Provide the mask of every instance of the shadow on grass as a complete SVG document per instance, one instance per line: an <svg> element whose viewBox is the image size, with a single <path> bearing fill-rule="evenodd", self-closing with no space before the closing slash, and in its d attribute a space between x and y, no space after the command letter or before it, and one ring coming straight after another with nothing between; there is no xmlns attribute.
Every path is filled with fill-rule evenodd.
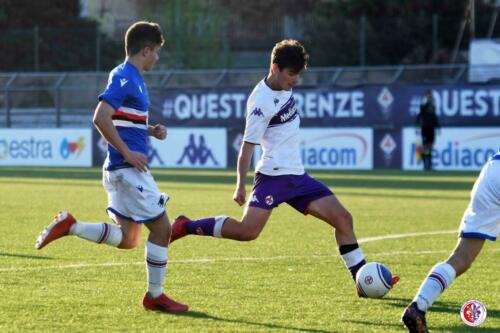
<svg viewBox="0 0 500 333"><path fill-rule="evenodd" d="M247 325L261 327L271 329L280 329L290 331L302 332L319 333L336 333L336 331L330 331L318 329L297 327L271 323L267 323L251 321L235 319L231 319L223 318L211 315L203 312L197 311L189 311L185 313L175 314L179 316L200 319L204 319L223 322L224 323L231 323L241 325ZM161 314L166 314L164 313L158 313Z"/></svg>
<svg viewBox="0 0 500 333"><path fill-rule="evenodd" d="M0 257L12 257L30 259L36 259L51 260L55 258L44 256L32 255L16 254L12 253L8 253L0 252Z"/></svg>
<svg viewBox="0 0 500 333"><path fill-rule="evenodd" d="M427 325L430 331L433 332L436 330L443 331L461 333L470 333L473 329L465 324L459 324L447 326L434 326L428 322ZM379 322L372 321L352 320L346 322L357 324L369 326L384 327L401 328L402 332L406 330L398 317L398 321L390 324L383 324ZM488 328L479 326L478 332L485 333L498 333L500 329L496 328Z"/></svg>
<svg viewBox="0 0 500 333"><path fill-rule="evenodd" d="M430 307L429 312L449 314L459 317L460 311L462 304L454 302L440 302L438 301ZM445 330L455 332L471 332L471 328L464 324L462 326L461 324L446 326L433 326L432 322L428 322L428 327L432 330L437 329L441 330ZM411 301L411 299L403 298L395 298L387 297L386 300L391 301L388 305L395 307L400 308L402 313L406 307ZM488 317L496 318L500 317L500 310L495 309L487 308L487 317L486 322L488 321ZM480 332L491 333L496 333L500 332L500 328L492 328L480 327ZM366 324L374 325L372 322L366 322ZM387 326L399 326L391 324Z"/></svg>
<svg viewBox="0 0 500 333"><path fill-rule="evenodd" d="M344 187L355 188L361 188L418 189L461 190L471 190L474 180L440 180L441 176L471 176L475 173L439 172L430 174L425 173L398 171L335 171L326 172L316 171L312 173L316 178L335 189ZM0 168L0 177L42 178L49 179L68 179L101 180L101 170L97 168L82 169L78 168L73 169L65 168ZM191 170L174 170L153 170L153 175L157 181L180 182L203 184L234 184L236 180L236 173L226 170ZM373 176L373 178L344 178L357 174ZM410 179L406 177L421 177L421 179ZM251 181L252 177L247 177L247 183ZM383 180L376 176L384 176ZM206 175L205 171L211 173Z"/></svg>
<svg viewBox="0 0 500 333"><path fill-rule="evenodd" d="M438 301L430 307L429 311L434 312L449 313L458 315L463 304L458 303L454 302L444 302ZM405 298L398 298L384 297L384 300L392 301L388 305L395 307L400 307L402 312L406 306L411 302L411 299ZM500 317L500 310L492 309L487 308L488 318L489 316L496 317Z"/></svg>

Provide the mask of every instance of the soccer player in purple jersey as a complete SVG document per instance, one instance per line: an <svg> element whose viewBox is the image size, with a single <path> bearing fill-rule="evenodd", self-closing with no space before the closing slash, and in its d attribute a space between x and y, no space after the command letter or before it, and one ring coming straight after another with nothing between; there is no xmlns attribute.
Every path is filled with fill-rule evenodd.
<svg viewBox="0 0 500 333"><path fill-rule="evenodd" d="M468 270L480 252L486 240L495 241L500 233L500 149L483 167L472 189L470 202L463 215L459 231L460 238L453 252L446 262L442 262L435 265L428 274L410 305L406 308L402 315L402 321L410 333L428 333L425 314L430 307L452 282L459 276Z"/></svg>
<svg viewBox="0 0 500 333"><path fill-rule="evenodd" d="M308 55L305 49L297 40L283 40L275 45L272 51L270 70L268 75L256 85L247 102L246 128L238 159L237 170L237 183L233 198L242 207L246 202L245 178L249 169L255 145L261 145L263 154L256 168L253 191L247 204L241 221L227 216L220 216L191 220L184 216L176 218L172 227L171 242L190 234L204 235L243 241L250 241L257 238L266 224L274 208L283 203L287 203L301 213L311 215L327 223L334 228L334 233L341 255L354 280L358 270L366 263L364 254L358 244L353 228L352 217L329 188L306 173L302 164L299 147L300 143L299 130L300 120L291 89L298 83L300 75L307 65ZM395 277L394 283L399 279Z"/></svg>
<svg viewBox="0 0 500 333"><path fill-rule="evenodd" d="M55 240L67 235L73 235L97 243L103 243L122 249L132 249L140 244L142 223L150 230L145 252L148 288L143 300L143 305L146 309L167 312L184 312L188 310L188 306L172 300L163 293L163 284L166 271L168 246L171 228L165 209L169 196L159 191L149 170L147 157L149 135L161 140L166 139L167 134L165 126L159 124L152 126L148 125L149 96L142 74L151 69L159 59L159 53L164 41L159 24L149 22L136 22L127 31L125 37L126 60L111 71L106 89L99 97L99 101L94 114L94 124L108 143L108 153L103 168L103 183L108 195L108 214L115 224L101 223L90 223L79 221L66 211L59 212L52 223L41 233L35 245L40 249Z"/></svg>

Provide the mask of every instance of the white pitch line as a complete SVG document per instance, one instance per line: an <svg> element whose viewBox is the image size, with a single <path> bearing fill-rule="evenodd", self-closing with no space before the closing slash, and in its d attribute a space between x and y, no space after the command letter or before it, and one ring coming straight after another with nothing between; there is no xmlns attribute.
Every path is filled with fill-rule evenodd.
<svg viewBox="0 0 500 333"><path fill-rule="evenodd" d="M262 257L238 257L216 258L199 258L189 259L169 260L170 264L212 263L223 262L257 262L278 260L301 259L319 259L339 257L338 253L330 255L319 255L297 256L284 256ZM0 273L6 272L34 271L38 270L78 268L101 267L116 267L134 265L145 265L143 260L138 262L134 262L118 263L114 262L102 263L79 263L63 265L28 267L10 267L0 268ZM402 234L395 234L382 236L362 238L358 243L364 243L386 239L392 239L410 237L455 233L457 230L440 231ZM451 249L449 250L417 251L397 251L374 253L370 253L370 256L377 256L414 255L420 255L444 253L449 253ZM491 251L496 252L500 251L500 249L492 249Z"/></svg>
<svg viewBox="0 0 500 333"><path fill-rule="evenodd" d="M416 233L396 234L380 236L362 238L358 240L358 243L363 243L381 240L392 239L423 236L432 235L450 234L454 233L458 234L458 230L441 230L443 231L424 232Z"/></svg>

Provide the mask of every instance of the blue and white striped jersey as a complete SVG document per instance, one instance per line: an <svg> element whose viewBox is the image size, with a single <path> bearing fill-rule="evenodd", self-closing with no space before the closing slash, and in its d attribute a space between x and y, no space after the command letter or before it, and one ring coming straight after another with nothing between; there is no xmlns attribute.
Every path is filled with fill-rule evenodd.
<svg viewBox="0 0 500 333"><path fill-rule="evenodd" d="M107 103L116 111L112 116L112 120L122 140L126 143L130 150L142 153L147 156L149 139L147 131L148 125L148 120L149 98L144 80L138 69L132 64L125 62L112 70L109 75L108 84L104 92L99 95L99 100ZM115 148L108 144L108 152L106 160L104 163L106 170L113 170L123 168L132 167Z"/></svg>

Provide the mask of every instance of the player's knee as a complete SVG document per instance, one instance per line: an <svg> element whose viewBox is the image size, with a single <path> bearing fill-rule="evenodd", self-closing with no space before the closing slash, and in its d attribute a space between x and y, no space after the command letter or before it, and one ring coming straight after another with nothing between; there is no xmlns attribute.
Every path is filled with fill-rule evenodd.
<svg viewBox="0 0 500 333"><path fill-rule="evenodd" d="M240 232L238 232L237 237L238 240L241 241L251 241L257 239L260 233L260 231L247 228L242 228Z"/></svg>
<svg viewBox="0 0 500 333"><path fill-rule="evenodd" d="M133 249L137 247L140 243L140 234L132 234L128 233L130 234L125 234L123 238L121 244L120 242L119 248L124 249Z"/></svg>
<svg viewBox="0 0 500 333"><path fill-rule="evenodd" d="M353 218L351 214L347 211L344 212L344 213L338 216L332 218L336 221L335 222L334 225L338 231L345 232L352 232L353 228Z"/></svg>

